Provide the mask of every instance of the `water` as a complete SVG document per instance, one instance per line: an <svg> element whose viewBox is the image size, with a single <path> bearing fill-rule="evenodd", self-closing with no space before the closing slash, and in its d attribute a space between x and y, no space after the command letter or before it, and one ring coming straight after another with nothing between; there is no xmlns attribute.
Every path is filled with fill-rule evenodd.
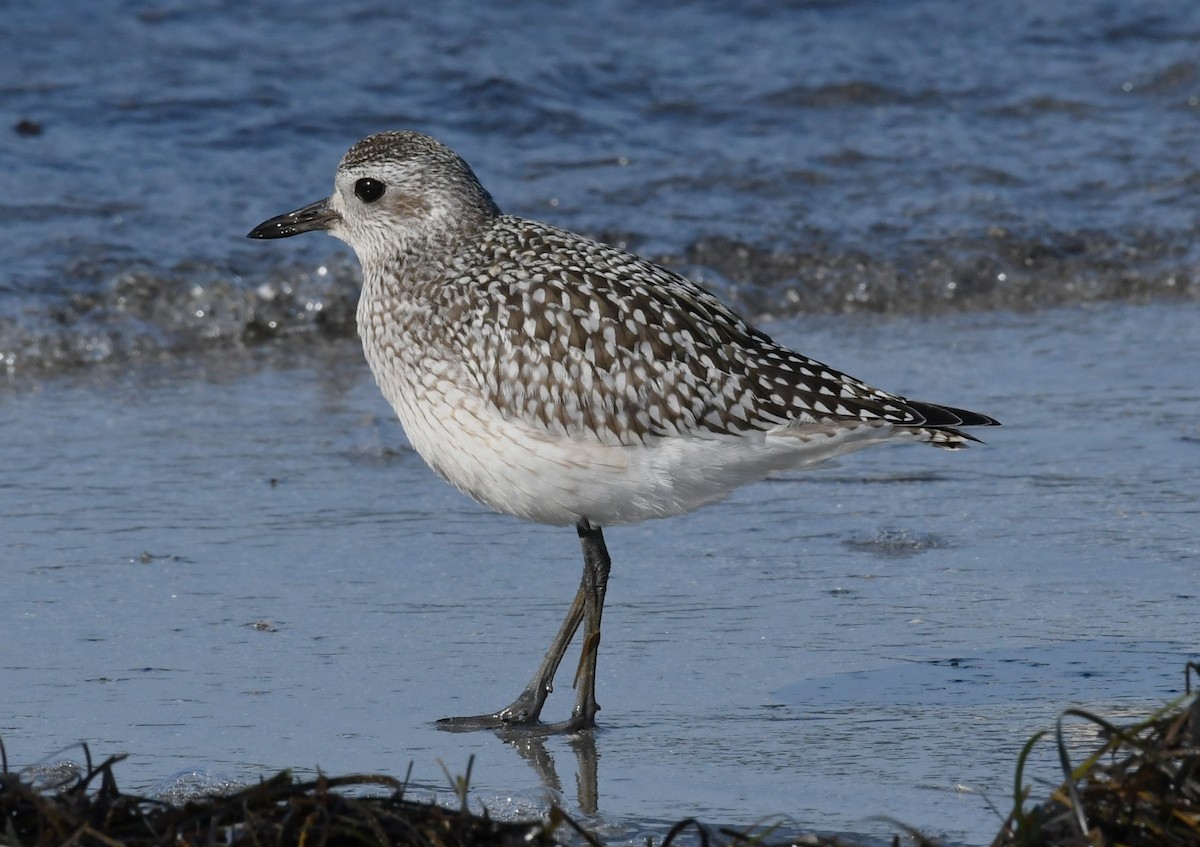
<svg viewBox="0 0 1200 847"><path fill-rule="evenodd" d="M463 153L505 209L622 242L685 267L755 316L817 311L950 311L1197 296L1195 185L1200 170L1195 135L1200 108L1200 9L1190 2L961 4L949 2L756 3L682 2L646 7L623 0L570 5L324 3L302 0L284 5L71 2L51 8L35 4L4 9L0 78L8 118L0 138L0 222L7 235L0 247L0 354L11 369L52 370L89 362L255 343L265 337L348 333L356 270L348 263L327 264L337 247L315 238L280 249L241 238L257 222L328 193L336 160L358 137L383 128L413 127L435 134Z"/></svg>
<svg viewBox="0 0 1200 847"><path fill-rule="evenodd" d="M405 773L433 793L474 756L475 800L503 815L541 809L554 796L616 843L662 834L681 815L738 825L787 814L790 827L886 836L885 814L961 843L986 843L999 825L986 800L1007 811L1014 758L1026 739L1075 704L1118 718L1142 714L1181 688L1183 661L1195 657L1200 327L1195 247L1200 8L1190 3L955 4L950 2L531 6L324 4L301 0L285 9L220 3L88 4L5 8L1 28L0 350L9 373L0 392L0 731L13 762L26 765L84 738L96 754L132 753L117 772L126 787L171 792L181 785L253 778L281 767ZM614 568L600 669L601 728L591 748L556 739L518 749L486 735L439 734L433 719L507 704L531 672L577 585L579 556L575 535L489 514L434 478L415 455L371 382L352 334L358 270L330 238L255 245L243 236L258 221L327 194L337 158L361 134L397 126L428 130L464 153L504 208L625 243L686 269L788 344L886 388L997 415L988 446L955 455L915 447L869 451L822 471L757 485L697 515L609 532ZM1033 775L1056 779L1049 748L1034 755ZM571 697L562 680L548 717L562 716Z"/></svg>
<svg viewBox="0 0 1200 847"><path fill-rule="evenodd" d="M460 773L473 755L477 801L502 814L545 807L544 789L619 843L665 832L668 820L691 814L712 822L744 824L786 813L798 828L885 835L884 813L961 843L984 844L999 825L986 800L1006 809L1017 751L1068 706L1084 706L1117 720L1141 715L1181 690L1183 661L1198 657L1195 635L1200 391L1195 382L1198 307L1114 305L1014 315L965 315L946 318L808 318L771 324L777 336L883 383L1002 414L1007 426L988 433L990 444L957 455L919 447L880 449L846 458L839 466L743 489L727 502L692 515L608 532L615 564L605 621L595 785L576 776L592 753L553 738L540 750L512 749L488 734L448 735L433 728L434 718L506 704L531 672L574 591L580 559L574 533L490 514L436 479L410 450L349 340L282 361L267 350L246 358L200 357L125 369L101 367L14 386L0 408L5 435L4 551L3 735L11 758L26 764L82 738L100 755L129 751L124 784L169 791L175 774L246 780L282 767L403 774L411 763L422 791L446 785L439 762ZM1031 775L1054 781L1056 761L1048 745L1035 754ZM561 680L547 717L563 717L572 697Z"/></svg>

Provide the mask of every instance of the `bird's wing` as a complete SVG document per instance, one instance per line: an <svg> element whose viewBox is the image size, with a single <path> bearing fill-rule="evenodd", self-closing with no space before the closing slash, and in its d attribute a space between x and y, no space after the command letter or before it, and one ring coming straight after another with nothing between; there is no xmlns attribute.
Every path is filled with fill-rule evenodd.
<svg viewBox="0 0 1200 847"><path fill-rule="evenodd" d="M484 338L476 378L490 404L507 417L524 420L567 437L594 437L609 443L641 443L659 436L733 434L855 421L934 429L995 422L986 416L907 400L880 390L779 345L687 278L626 252L552 227L511 219L485 242L487 272L472 282L492 289L474 320L475 339Z"/></svg>

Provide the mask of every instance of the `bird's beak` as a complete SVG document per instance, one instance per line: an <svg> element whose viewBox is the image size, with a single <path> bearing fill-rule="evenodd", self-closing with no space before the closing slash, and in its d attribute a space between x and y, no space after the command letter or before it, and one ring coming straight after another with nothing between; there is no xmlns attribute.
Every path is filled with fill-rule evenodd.
<svg viewBox="0 0 1200 847"><path fill-rule="evenodd" d="M340 219L340 215L330 207L328 197L294 211L270 219L262 223L249 232L247 237L257 239L271 239L288 237L310 231L327 231Z"/></svg>

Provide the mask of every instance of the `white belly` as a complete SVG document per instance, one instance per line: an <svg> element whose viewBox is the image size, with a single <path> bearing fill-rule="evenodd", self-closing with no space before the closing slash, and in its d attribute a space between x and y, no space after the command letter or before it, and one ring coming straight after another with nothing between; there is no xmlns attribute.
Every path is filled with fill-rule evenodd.
<svg viewBox="0 0 1200 847"><path fill-rule="evenodd" d="M773 471L802 469L896 435L890 427L864 424L832 428L786 429L773 433L656 438L642 444L623 446L567 438L507 419L445 381L427 388L388 395L414 448L439 475L475 499L495 510L545 524L570 525L583 519L602 527L682 514L724 498L738 486L761 479Z"/></svg>

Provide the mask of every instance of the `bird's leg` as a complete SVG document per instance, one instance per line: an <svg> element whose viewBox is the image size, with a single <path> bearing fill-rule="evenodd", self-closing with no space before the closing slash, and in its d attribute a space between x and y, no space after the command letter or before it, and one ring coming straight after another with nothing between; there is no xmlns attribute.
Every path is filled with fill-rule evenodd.
<svg viewBox="0 0 1200 847"><path fill-rule="evenodd" d="M601 633L601 620L611 563L600 528L591 526L586 520L580 520L577 526L584 558L583 575L572 613L576 614L574 626L578 627L581 616L584 623L584 633L581 653L573 684L576 690L576 702L570 717L561 722L550 724L534 723L523 725L506 725L505 731L516 734L544 734L571 733L593 728L595 715L600 708L596 701L595 691L597 662ZM549 671L552 676L562 657L561 651ZM542 691L549 692L551 679L547 677ZM582 611L575 611L582 602Z"/></svg>
<svg viewBox="0 0 1200 847"><path fill-rule="evenodd" d="M577 694L571 717L564 724L565 731L595 727L595 713L600 710L595 694L597 661L601 637L601 622L611 562L601 530L580 522L578 529L584 556L584 576L581 588L585 593L583 614L585 623L582 651L574 682Z"/></svg>
<svg viewBox="0 0 1200 847"><path fill-rule="evenodd" d="M469 731L481 729L507 729L519 733L551 734L576 731L594 726L594 717L599 708L595 698L596 661L600 637L600 623L611 562L600 530L581 520L577 526L584 557L583 576L572 605L550 647L529 683L512 704L494 713L479 716L446 718L438 721L438 728L450 731ZM580 624L586 620L584 644L575 680L577 698L571 717L561 723L543 724L538 723L542 708L553 687L553 679L564 655Z"/></svg>
<svg viewBox="0 0 1200 847"><path fill-rule="evenodd" d="M440 719L437 723L440 729L452 731L465 731L502 728L508 726L529 726L537 723L545 701L553 689L553 679L567 649L584 617L585 598L588 581L586 562L584 574L572 604L551 645L527 686L510 705L494 713L467 717L455 717Z"/></svg>

